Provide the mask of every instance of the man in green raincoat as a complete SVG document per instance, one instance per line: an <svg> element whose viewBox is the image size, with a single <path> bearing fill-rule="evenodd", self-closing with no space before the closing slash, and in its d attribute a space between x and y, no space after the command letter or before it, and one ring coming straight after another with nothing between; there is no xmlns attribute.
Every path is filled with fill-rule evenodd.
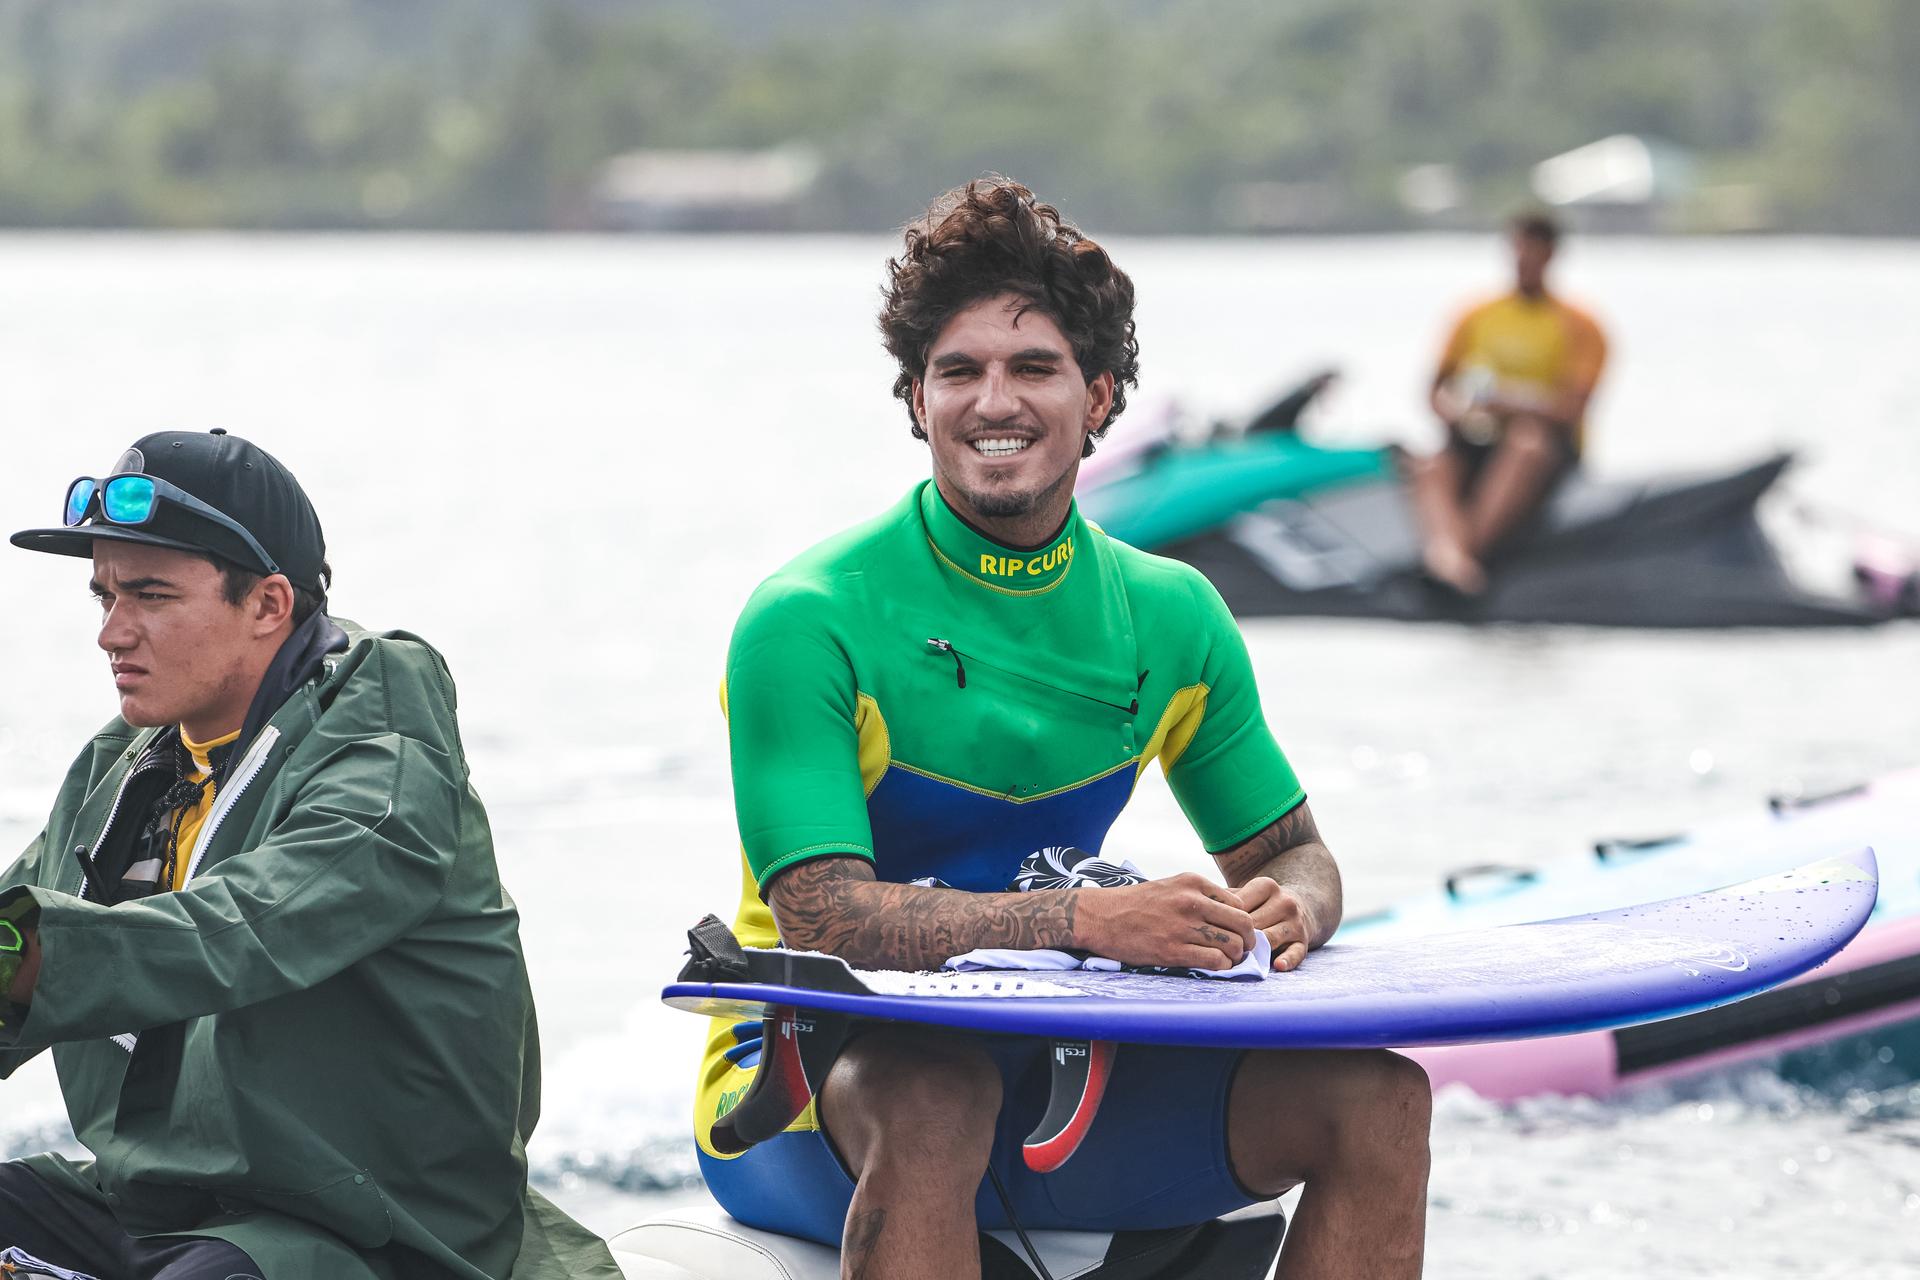
<svg viewBox="0 0 1920 1280"><path fill-rule="evenodd" d="M499 881L486 815L468 781L449 670L436 650L407 633L368 634L327 616L325 545L314 509L290 472L259 447L217 431L146 436L105 477L74 482L60 527L14 534L19 547L89 558L121 712L78 755L40 835L0 878L0 1077L51 1047L72 1124L91 1162L44 1155L0 1166L0 1244L59 1268L114 1280L550 1278L618 1276L604 1245L528 1188L524 1147L539 1112L538 1037L515 908Z"/></svg>

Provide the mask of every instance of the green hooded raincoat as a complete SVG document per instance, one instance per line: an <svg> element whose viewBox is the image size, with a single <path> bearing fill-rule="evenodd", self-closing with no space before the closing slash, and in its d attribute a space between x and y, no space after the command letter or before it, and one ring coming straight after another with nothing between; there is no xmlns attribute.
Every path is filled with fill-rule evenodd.
<svg viewBox="0 0 1920 1280"><path fill-rule="evenodd" d="M222 1237L251 1254L268 1280L618 1277L606 1246L527 1187L524 1147L539 1111L538 1043L515 906L500 886L486 814L468 781L451 678L440 655L416 637L349 630L352 646L289 698L238 759L207 820L186 889L108 906L82 899L81 848L101 836L130 766L157 732L113 722L94 739L70 771L43 833L0 879L0 911L29 893L37 906L43 969L27 1016L0 1019L0 1077L51 1046L74 1130L96 1159L80 1165L47 1155L29 1161L50 1183L107 1203L132 1233Z"/></svg>

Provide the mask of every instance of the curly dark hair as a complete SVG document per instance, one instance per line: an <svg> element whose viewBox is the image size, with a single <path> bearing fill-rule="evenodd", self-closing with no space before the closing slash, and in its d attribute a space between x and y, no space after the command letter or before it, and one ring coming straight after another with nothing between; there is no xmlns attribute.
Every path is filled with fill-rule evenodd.
<svg viewBox="0 0 1920 1280"><path fill-rule="evenodd" d="M1091 433L1087 453L1125 408L1127 387L1137 385L1138 345L1133 317L1134 287L1103 249L1021 183L992 174L946 192L904 231L904 253L889 260L879 323L886 348L900 366L892 391L907 407L916 438L927 438L913 412L913 387L925 374L930 346L954 315L984 298L1013 293L1060 326L1088 383L1104 372L1114 375L1113 401L1104 421Z"/></svg>

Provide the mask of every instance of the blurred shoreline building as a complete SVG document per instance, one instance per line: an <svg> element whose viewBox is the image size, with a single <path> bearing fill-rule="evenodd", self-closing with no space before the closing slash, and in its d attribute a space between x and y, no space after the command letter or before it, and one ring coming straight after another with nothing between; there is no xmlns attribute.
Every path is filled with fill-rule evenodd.
<svg viewBox="0 0 1920 1280"><path fill-rule="evenodd" d="M590 188L586 213L590 225L601 230L671 232L702 231L780 232L799 229L805 206L819 179L823 165L812 149L794 145L762 150L693 150L641 149L616 156L602 164Z"/></svg>
<svg viewBox="0 0 1920 1280"><path fill-rule="evenodd" d="M1704 181L1697 153L1672 143L1637 135L1613 135L1540 161L1527 170L1532 197L1564 213L1569 223L1583 234L1721 234L1776 230L1775 213L1768 189L1758 182ZM1436 161L1413 165L1401 171L1393 192L1402 211L1424 230L1484 230L1512 211L1510 204L1493 205L1495 186L1477 187L1452 163Z"/></svg>
<svg viewBox="0 0 1920 1280"><path fill-rule="evenodd" d="M1545 203L1569 212L1581 230L1589 232L1660 232L1680 229L1697 186L1693 153L1672 144L1631 134L1617 134L1543 160L1531 170L1531 189Z"/></svg>

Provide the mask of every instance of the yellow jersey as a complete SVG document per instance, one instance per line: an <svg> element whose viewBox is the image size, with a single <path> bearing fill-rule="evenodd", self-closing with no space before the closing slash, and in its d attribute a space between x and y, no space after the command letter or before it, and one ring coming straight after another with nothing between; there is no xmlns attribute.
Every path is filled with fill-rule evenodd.
<svg viewBox="0 0 1920 1280"><path fill-rule="evenodd" d="M1534 298L1513 292L1473 305L1460 316L1450 333L1440 365L1447 377L1466 375L1490 379L1504 398L1523 400L1543 394L1589 396L1601 375L1607 352L1605 338L1598 324L1584 311L1548 293ZM1571 423L1576 452L1584 444L1584 422Z"/></svg>

